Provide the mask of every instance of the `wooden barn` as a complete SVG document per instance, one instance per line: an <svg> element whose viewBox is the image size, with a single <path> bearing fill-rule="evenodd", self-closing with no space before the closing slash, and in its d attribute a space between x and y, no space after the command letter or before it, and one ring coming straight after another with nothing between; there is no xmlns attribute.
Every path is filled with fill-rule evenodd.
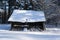
<svg viewBox="0 0 60 40"><path fill-rule="evenodd" d="M9 18L8 20L11 24L11 30L15 28L18 30L18 29L22 29L26 28L29 29L33 27L36 28L40 28L38 29L44 30L45 29L44 25L45 21L46 21L45 16L43 11L39 11L27 10L21 10L15 9L17 10L14 10L12 14Z"/></svg>

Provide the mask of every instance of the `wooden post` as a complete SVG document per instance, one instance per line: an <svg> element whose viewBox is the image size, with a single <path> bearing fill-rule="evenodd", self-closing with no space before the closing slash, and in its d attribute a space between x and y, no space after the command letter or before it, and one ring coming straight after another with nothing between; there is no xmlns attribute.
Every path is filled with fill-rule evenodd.
<svg viewBox="0 0 60 40"><path fill-rule="evenodd" d="M12 25L14 25L12 21L11 23L11 29L9 30L12 30L14 26Z"/></svg>

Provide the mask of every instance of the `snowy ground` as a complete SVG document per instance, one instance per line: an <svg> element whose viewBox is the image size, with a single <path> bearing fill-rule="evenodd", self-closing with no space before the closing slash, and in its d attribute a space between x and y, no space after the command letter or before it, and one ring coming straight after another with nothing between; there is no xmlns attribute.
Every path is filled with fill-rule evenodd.
<svg viewBox="0 0 60 40"><path fill-rule="evenodd" d="M9 26L8 24L4 25L6 24L0 24L0 40L60 40L60 29L58 28L46 28L46 30L42 32L35 32L25 31L27 32L21 31L9 31L10 27L11 27L9 23Z"/></svg>

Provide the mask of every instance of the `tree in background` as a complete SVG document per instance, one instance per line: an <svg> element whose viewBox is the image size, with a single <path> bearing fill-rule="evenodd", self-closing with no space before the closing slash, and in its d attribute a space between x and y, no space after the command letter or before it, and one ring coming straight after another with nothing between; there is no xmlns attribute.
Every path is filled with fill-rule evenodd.
<svg viewBox="0 0 60 40"><path fill-rule="evenodd" d="M60 5L59 7L60 0L45 0L44 4L45 6L44 5L44 10L46 15L47 21L47 23L51 24L55 24L55 25L59 24L60 18L60 10L59 12L60 9Z"/></svg>
<svg viewBox="0 0 60 40"><path fill-rule="evenodd" d="M19 7L22 11L22 9L25 10L43 10L43 0L18 0L19 5L20 5Z"/></svg>

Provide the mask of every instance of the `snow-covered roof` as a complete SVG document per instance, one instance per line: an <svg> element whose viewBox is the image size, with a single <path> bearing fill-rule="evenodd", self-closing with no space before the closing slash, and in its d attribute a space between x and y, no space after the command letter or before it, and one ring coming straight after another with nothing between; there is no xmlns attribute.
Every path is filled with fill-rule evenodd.
<svg viewBox="0 0 60 40"><path fill-rule="evenodd" d="M8 20L8 21L15 22L41 22L46 21L45 16L43 11L39 11L27 10L14 10L12 14Z"/></svg>

